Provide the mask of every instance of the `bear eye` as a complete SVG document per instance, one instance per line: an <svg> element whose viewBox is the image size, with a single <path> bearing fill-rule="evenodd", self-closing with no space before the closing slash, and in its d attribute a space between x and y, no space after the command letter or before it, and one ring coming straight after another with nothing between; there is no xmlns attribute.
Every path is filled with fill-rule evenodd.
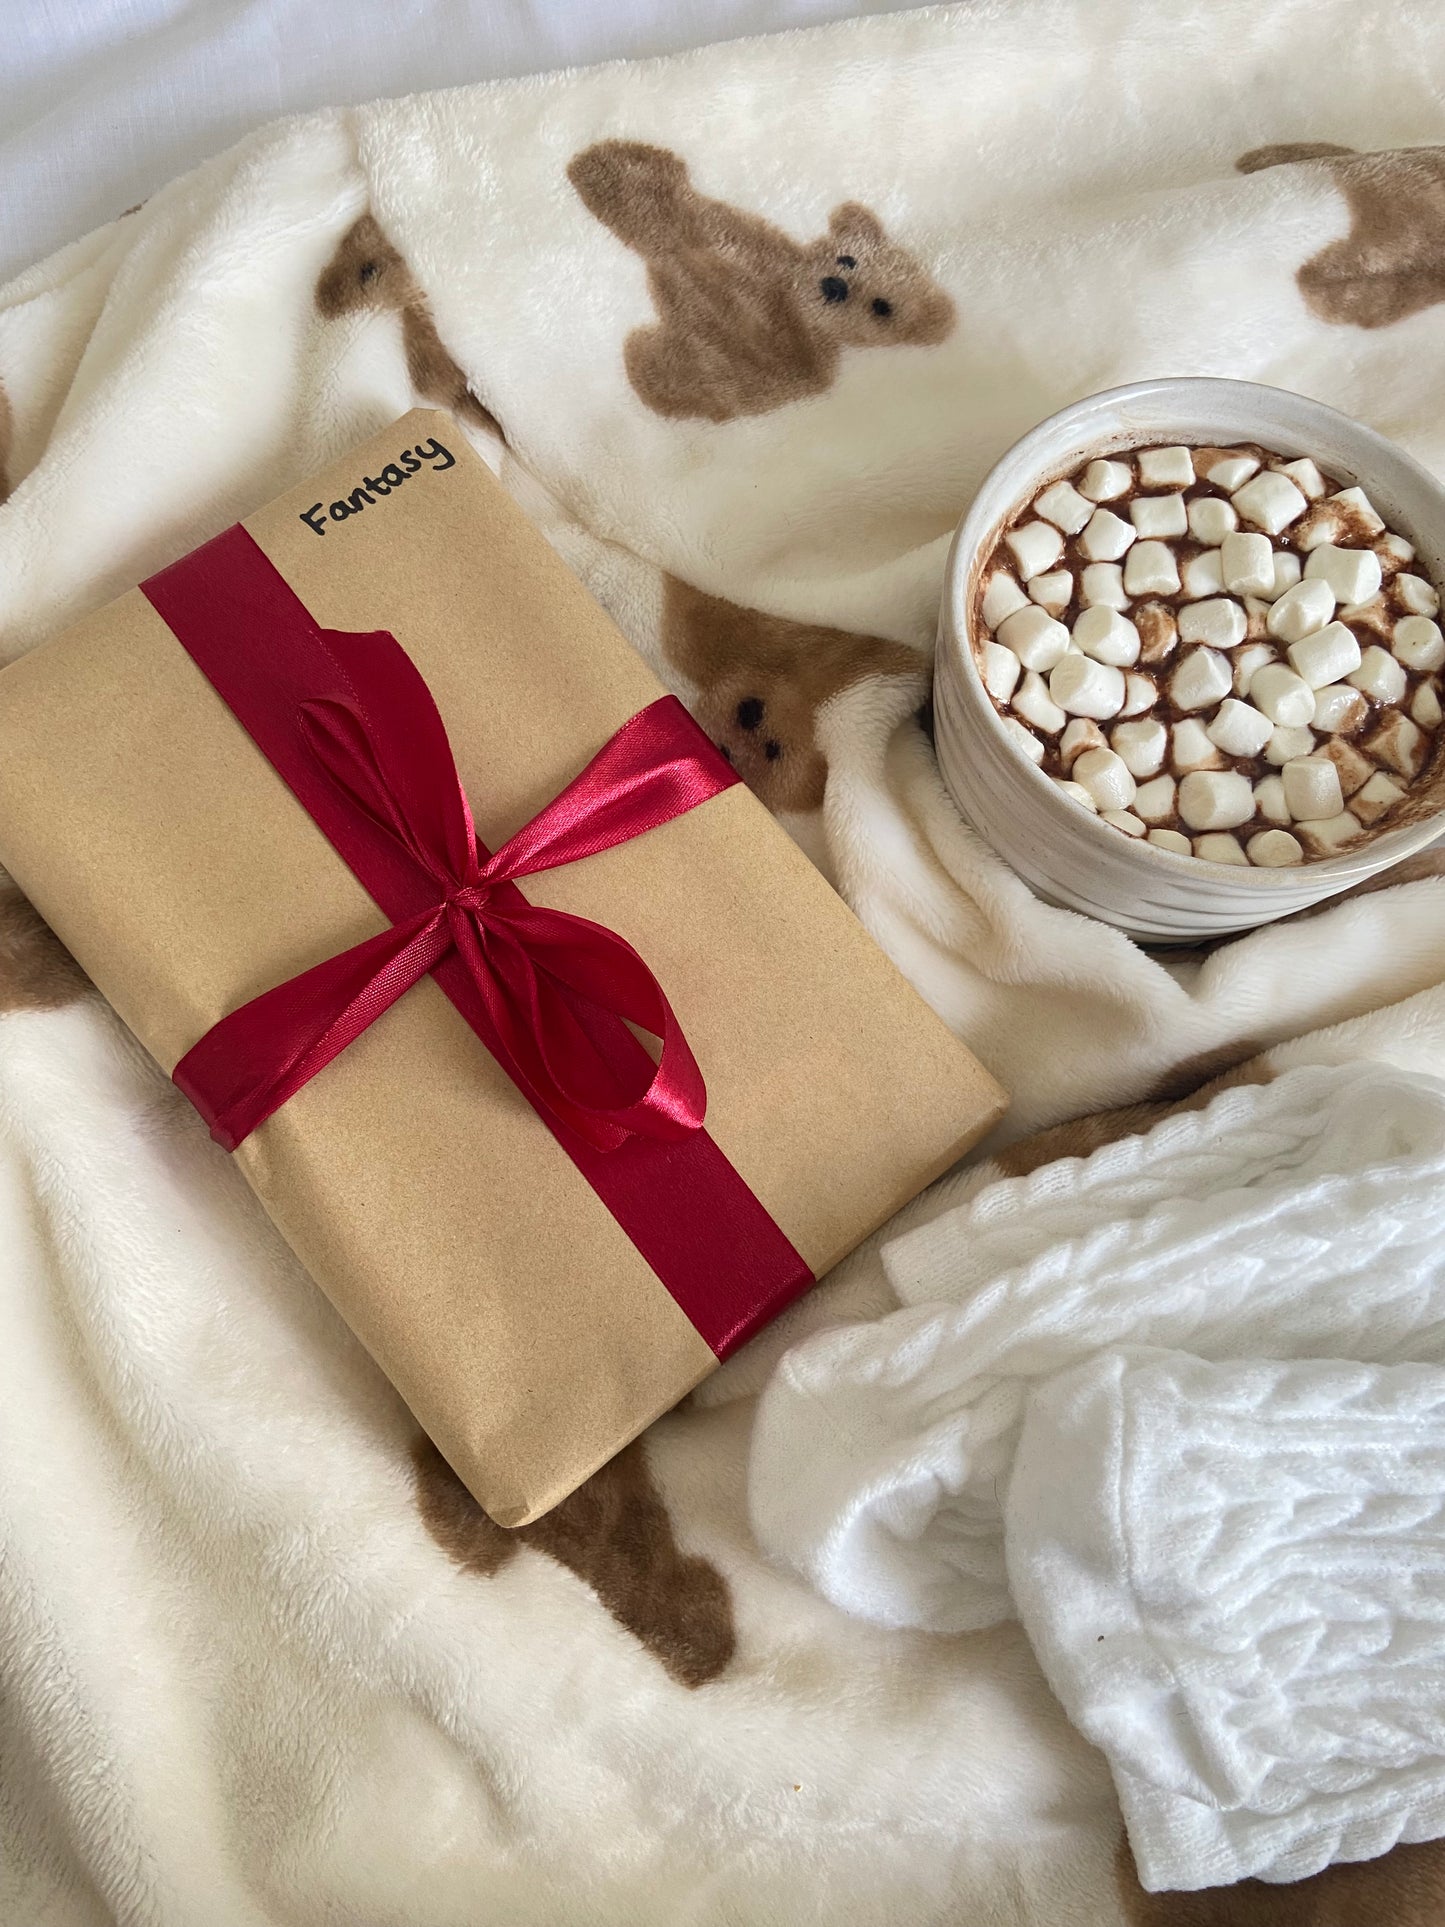
<svg viewBox="0 0 1445 1927"><path fill-rule="evenodd" d="M836 264L851 269L856 268L856 261L854 257L845 255L841 255L836 258Z"/></svg>
<svg viewBox="0 0 1445 1927"><path fill-rule="evenodd" d="M886 318L890 316L893 310L890 302L881 297L874 299L871 305L873 314L881 318Z"/></svg>

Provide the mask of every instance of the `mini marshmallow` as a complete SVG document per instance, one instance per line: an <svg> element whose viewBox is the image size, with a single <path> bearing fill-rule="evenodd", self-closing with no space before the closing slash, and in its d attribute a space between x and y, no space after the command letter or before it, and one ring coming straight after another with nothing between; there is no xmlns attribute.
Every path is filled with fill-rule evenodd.
<svg viewBox="0 0 1445 1927"><path fill-rule="evenodd" d="M1095 511L1078 540L1080 549L1090 561L1116 561L1123 556L1136 539L1136 531L1131 523L1123 520L1108 509L1100 508Z"/></svg>
<svg viewBox="0 0 1445 1927"><path fill-rule="evenodd" d="M1309 853L1318 857L1327 857L1337 854L1359 836L1361 827L1356 817L1346 811L1332 818L1296 823L1295 832Z"/></svg>
<svg viewBox="0 0 1445 1927"><path fill-rule="evenodd" d="M1248 862L1243 848L1235 836L1225 833L1215 833L1195 837L1193 844L1193 854L1198 860L1240 865Z"/></svg>
<svg viewBox="0 0 1445 1927"><path fill-rule="evenodd" d="M1411 705L1410 716L1423 729L1432 731L1439 727L1442 719L1442 707L1435 683L1423 682L1417 690Z"/></svg>
<svg viewBox="0 0 1445 1927"><path fill-rule="evenodd" d="M1016 714L1032 728L1051 735L1063 730L1068 719L1064 711L1053 701L1041 676L1036 671L1030 670L1024 676L1022 688L1013 696L1012 707Z"/></svg>
<svg viewBox="0 0 1445 1927"><path fill-rule="evenodd" d="M1253 706L1230 697L1224 700L1206 731L1211 741L1228 755L1242 757L1254 757L1262 751L1272 735L1275 726L1270 719Z"/></svg>
<svg viewBox="0 0 1445 1927"><path fill-rule="evenodd" d="M1245 455L1227 455L1213 463L1206 472L1205 479L1214 486L1232 494L1236 491L1258 471L1260 464L1256 457Z"/></svg>
<svg viewBox="0 0 1445 1927"><path fill-rule="evenodd" d="M1107 810L1101 813L1103 821L1133 837L1140 838L1145 835L1145 824L1135 815L1128 811Z"/></svg>
<svg viewBox="0 0 1445 1927"><path fill-rule="evenodd" d="M1251 681L1255 672L1266 664L1278 660L1277 653L1268 643L1256 642L1251 643L1235 652L1232 657L1234 690L1237 697L1243 698L1248 695Z"/></svg>
<svg viewBox="0 0 1445 1927"><path fill-rule="evenodd" d="M1173 610L1162 603L1148 602L1140 605L1134 612L1133 618L1141 643L1140 660L1144 663L1156 663L1164 660L1172 653L1177 641L1177 623Z"/></svg>
<svg viewBox="0 0 1445 1927"><path fill-rule="evenodd" d="M1072 803L1077 803L1080 809L1087 810L1091 816L1097 816L1099 807L1082 783L1071 783L1066 776L1055 776L1054 787L1063 791Z"/></svg>
<svg viewBox="0 0 1445 1927"><path fill-rule="evenodd" d="M1163 822L1174 814L1176 805L1176 784L1172 776L1162 775L1138 786L1133 803L1134 812L1143 820L1150 823Z"/></svg>
<svg viewBox="0 0 1445 1927"><path fill-rule="evenodd" d="M1429 747L1428 740L1411 719L1400 710L1391 708L1386 711L1377 730L1363 742L1363 748L1379 762L1387 764L1409 780L1413 780L1422 767Z"/></svg>
<svg viewBox="0 0 1445 1927"><path fill-rule="evenodd" d="M1203 643L1217 649L1231 649L1243 641L1247 633L1247 619L1241 604L1229 597L1217 597L1185 605L1178 613L1179 634L1182 641Z"/></svg>
<svg viewBox="0 0 1445 1927"><path fill-rule="evenodd" d="M1328 582L1317 578L1298 581L1274 601L1266 622L1267 633L1283 642L1294 643L1323 628L1335 614L1336 598Z"/></svg>
<svg viewBox="0 0 1445 1927"><path fill-rule="evenodd" d="M1182 774L1196 769L1219 769L1224 767L1224 758L1208 736L1204 724L1196 719L1191 718L1174 723L1171 732L1171 759L1175 770Z"/></svg>
<svg viewBox="0 0 1445 1927"><path fill-rule="evenodd" d="M1329 499L1351 511L1349 520L1358 522L1369 536L1380 535L1386 528L1385 522L1379 516L1363 490L1356 486L1338 491Z"/></svg>
<svg viewBox="0 0 1445 1927"><path fill-rule="evenodd" d="M1133 476L1128 466L1122 463L1097 458L1089 464L1078 486L1083 495L1093 502L1112 500L1125 493L1132 486Z"/></svg>
<svg viewBox="0 0 1445 1927"><path fill-rule="evenodd" d="M1187 712L1211 707L1230 691L1232 684L1232 669L1225 657L1208 648L1196 647L1183 658L1171 676L1169 687L1172 699L1178 708Z"/></svg>
<svg viewBox="0 0 1445 1927"><path fill-rule="evenodd" d="M1318 546L1337 543L1346 533L1347 513L1331 500L1321 500L1313 504L1292 531L1291 539L1297 550L1311 551Z"/></svg>
<svg viewBox="0 0 1445 1927"><path fill-rule="evenodd" d="M1290 462L1270 464L1272 468L1289 477L1306 497L1313 502L1325 494L1327 483L1314 461L1308 458L1302 458Z"/></svg>
<svg viewBox="0 0 1445 1927"><path fill-rule="evenodd" d="M1121 611L1128 606L1129 599L1124 589L1122 568L1116 563L1092 563L1084 568L1081 575L1081 595L1086 606L1107 606Z"/></svg>
<svg viewBox="0 0 1445 1927"><path fill-rule="evenodd" d="M1283 867L1303 863L1303 849L1298 839L1281 827L1259 832L1250 838L1246 847L1249 862L1260 867Z"/></svg>
<svg viewBox="0 0 1445 1927"><path fill-rule="evenodd" d="M1281 772L1287 804L1293 819L1313 821L1333 817L1343 809L1344 798L1338 772L1332 762L1322 757L1312 756L1287 762Z"/></svg>
<svg viewBox="0 0 1445 1927"><path fill-rule="evenodd" d="M1073 574L1065 568L1030 578L1027 585L1028 597L1036 604L1044 608L1051 615L1058 616L1073 598Z"/></svg>
<svg viewBox="0 0 1445 1927"><path fill-rule="evenodd" d="M1136 779L1142 780L1155 776L1162 767L1168 746L1168 732L1164 724L1156 719L1116 724L1110 735L1111 747Z"/></svg>
<svg viewBox="0 0 1445 1927"><path fill-rule="evenodd" d="M1392 640L1396 619L1390 611L1382 592L1364 602L1344 605L1337 612L1337 619L1355 627L1363 627L1387 644Z"/></svg>
<svg viewBox="0 0 1445 1927"><path fill-rule="evenodd" d="M1188 517L1183 496L1178 494L1156 496L1141 496L1134 499L1129 506L1130 517L1138 534L1147 537L1175 537L1183 535L1188 525Z"/></svg>
<svg viewBox="0 0 1445 1927"><path fill-rule="evenodd" d="M1052 568L1063 552L1063 539L1058 530L1045 521L1035 521L1009 532L1004 539L1015 558L1020 576L1026 580Z"/></svg>
<svg viewBox="0 0 1445 1927"><path fill-rule="evenodd" d="M1392 585L1395 595L1406 610L1411 614L1432 617L1438 615L1440 600L1439 595L1432 585L1422 577L1412 574L1402 573L1396 576Z"/></svg>
<svg viewBox="0 0 1445 1927"><path fill-rule="evenodd" d="M1191 557L1185 562L1182 573L1184 593L1193 600L1222 593L1224 581L1219 548L1208 548Z"/></svg>
<svg viewBox="0 0 1445 1927"><path fill-rule="evenodd" d="M1107 749L1086 751L1074 764L1071 778L1087 789L1101 812L1126 809L1134 800L1137 786L1133 776L1120 756Z"/></svg>
<svg viewBox="0 0 1445 1927"><path fill-rule="evenodd" d="M1277 774L1257 782L1254 788L1256 812L1270 822L1281 825L1288 825L1292 820L1286 799L1283 782Z"/></svg>
<svg viewBox="0 0 1445 1927"><path fill-rule="evenodd" d="M1018 750L1030 761L1036 765L1042 763L1045 753L1044 746L1033 733L1013 717L1003 719L1003 727Z"/></svg>
<svg viewBox="0 0 1445 1927"><path fill-rule="evenodd" d="M1152 708L1157 699L1157 687L1150 677L1130 672L1125 679L1126 690L1124 706L1120 712L1121 717L1135 716Z"/></svg>
<svg viewBox="0 0 1445 1927"><path fill-rule="evenodd" d="M1147 840L1157 847L1181 856L1192 857L1192 847L1188 838L1176 831L1164 828L1155 828L1148 831Z"/></svg>
<svg viewBox="0 0 1445 1927"><path fill-rule="evenodd" d="M1235 508L1243 519L1271 535L1279 534L1304 513L1308 505L1305 497L1291 479L1276 471L1263 471L1234 492L1232 497Z"/></svg>
<svg viewBox="0 0 1445 1927"><path fill-rule="evenodd" d="M1123 570L1123 586L1130 596L1148 596L1176 592L1181 585L1175 553L1166 542L1153 540L1138 541L1128 554Z"/></svg>
<svg viewBox="0 0 1445 1927"><path fill-rule="evenodd" d="M1299 675L1315 690L1339 681L1359 668L1361 660L1359 644L1352 631L1344 623L1333 621L1302 640L1291 644L1287 651L1289 661Z"/></svg>
<svg viewBox="0 0 1445 1927"><path fill-rule="evenodd" d="M1314 714L1310 724L1313 728L1330 734L1347 735L1362 727L1368 716L1368 704L1364 695L1356 688L1343 684L1332 684L1316 690Z"/></svg>
<svg viewBox="0 0 1445 1927"><path fill-rule="evenodd" d="M1256 671L1250 682L1249 695L1251 702L1275 723L1290 728L1308 725L1313 715L1314 693L1310 685L1292 669L1281 663L1270 663Z"/></svg>
<svg viewBox="0 0 1445 1927"><path fill-rule="evenodd" d="M1264 594L1264 599L1274 601L1302 578L1302 565L1299 555L1288 549L1274 551L1274 578L1272 589Z"/></svg>
<svg viewBox="0 0 1445 1927"><path fill-rule="evenodd" d="M1077 491L1068 480L1060 480L1048 487L1034 500L1033 507L1038 515L1068 535L1078 534L1086 524L1093 510L1093 504Z"/></svg>
<svg viewBox="0 0 1445 1927"><path fill-rule="evenodd" d="M991 576L981 604L982 620L989 629L995 631L1008 616L1027 606L1028 599L1016 580L1006 570L996 570Z"/></svg>
<svg viewBox="0 0 1445 1927"><path fill-rule="evenodd" d="M1266 761L1276 768L1282 767L1286 762L1307 757L1313 752L1315 741L1312 731L1308 727L1277 726L1265 751Z"/></svg>
<svg viewBox="0 0 1445 1927"><path fill-rule="evenodd" d="M1234 772L1195 770L1184 776L1179 784L1178 807L1180 817L1189 828L1197 831L1230 830L1249 820L1254 814L1253 790L1247 778Z"/></svg>
<svg viewBox="0 0 1445 1927"><path fill-rule="evenodd" d="M1118 612L1101 605L1084 610L1076 619L1071 633L1074 643L1085 654L1100 662L1122 667L1134 663L1140 655L1140 638L1134 623Z"/></svg>
<svg viewBox="0 0 1445 1927"><path fill-rule="evenodd" d="M997 639L1016 654L1025 667L1045 674L1058 662L1068 649L1070 638L1068 629L1036 605L1031 603L1012 614L999 625Z"/></svg>
<svg viewBox="0 0 1445 1927"><path fill-rule="evenodd" d="M1195 476L1191 451L1182 444L1139 451L1137 458L1141 483L1148 487L1188 486L1194 482Z"/></svg>
<svg viewBox="0 0 1445 1927"><path fill-rule="evenodd" d="M1019 658L1010 650L995 641L987 641L982 645L980 671L984 685L990 695L999 703L1007 703L1017 683L1022 667Z"/></svg>
<svg viewBox="0 0 1445 1927"><path fill-rule="evenodd" d="M1411 670L1427 674L1433 673L1445 665L1445 639L1437 622L1426 616L1411 615L1402 619L1397 626L1394 639L1394 655Z"/></svg>
<svg viewBox="0 0 1445 1927"><path fill-rule="evenodd" d="M1306 580L1322 579L1328 583L1338 604L1350 605L1368 602L1379 590L1383 579L1379 558L1371 549L1343 548L1329 542L1313 549L1309 554L1304 573Z"/></svg>
<svg viewBox="0 0 1445 1927"><path fill-rule="evenodd" d="M1238 526L1238 515L1232 503L1218 497L1196 497L1188 504L1187 521L1190 534L1198 541L1206 545L1219 546Z"/></svg>
<svg viewBox="0 0 1445 1927"><path fill-rule="evenodd" d="M1406 672L1400 662L1382 647L1376 645L1364 650L1359 667L1347 679L1352 685L1373 700L1383 704L1398 703L1403 700L1407 686Z"/></svg>
<svg viewBox="0 0 1445 1927"><path fill-rule="evenodd" d="M1339 778L1343 796L1347 799L1360 789L1375 771L1371 762L1349 743L1340 739L1332 739L1321 746L1318 754L1333 764Z"/></svg>
<svg viewBox="0 0 1445 1927"><path fill-rule="evenodd" d="M1049 690L1053 700L1070 714L1102 720L1114 717L1123 706L1125 688L1122 670L1081 653L1071 652L1057 662L1049 677Z"/></svg>
<svg viewBox="0 0 1445 1927"><path fill-rule="evenodd" d="M1373 546L1381 561L1384 572L1388 575L1399 570L1406 569L1415 558L1415 549L1405 538L1388 530L1377 538Z"/></svg>
<svg viewBox="0 0 1445 1927"><path fill-rule="evenodd" d="M1060 746L1061 762L1066 770L1070 769L1074 759L1087 749L1108 747L1106 740L1096 721L1079 718L1069 722L1061 737Z"/></svg>
<svg viewBox="0 0 1445 1927"><path fill-rule="evenodd" d="M1267 536L1258 533L1230 532L1224 535L1221 546L1221 560L1224 586L1234 594L1272 598L1274 581L1274 551Z"/></svg>
<svg viewBox="0 0 1445 1927"><path fill-rule="evenodd" d="M1404 788L1393 778L1378 770L1356 793L1350 801L1350 810L1366 827L1373 826L1405 793Z"/></svg>

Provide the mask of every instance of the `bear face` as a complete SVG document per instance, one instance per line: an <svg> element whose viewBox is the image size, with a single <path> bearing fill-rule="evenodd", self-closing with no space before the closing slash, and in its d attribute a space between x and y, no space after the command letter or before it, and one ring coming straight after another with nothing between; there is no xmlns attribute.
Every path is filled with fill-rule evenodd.
<svg viewBox="0 0 1445 1927"><path fill-rule="evenodd" d="M695 717L750 788L774 811L805 812L822 806L828 764L814 741L814 702L776 668L743 666L700 694L692 706Z"/></svg>
<svg viewBox="0 0 1445 1927"><path fill-rule="evenodd" d="M695 687L688 708L753 791L773 811L804 813L822 807L828 765L816 735L817 712L829 699L868 677L882 675L917 677L926 665L920 654L898 643L779 617L729 603L669 576L664 579L662 653Z"/></svg>
<svg viewBox="0 0 1445 1927"><path fill-rule="evenodd" d="M890 241L879 220L860 203L847 202L830 215L828 235L808 248L799 279L799 299L840 345L863 346L894 344L930 345L944 339L954 324L954 305L904 249Z"/></svg>

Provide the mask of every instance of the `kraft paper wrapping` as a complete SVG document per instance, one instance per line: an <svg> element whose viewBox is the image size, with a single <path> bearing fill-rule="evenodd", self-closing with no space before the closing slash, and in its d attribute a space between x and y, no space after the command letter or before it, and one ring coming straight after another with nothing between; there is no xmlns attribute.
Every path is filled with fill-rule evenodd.
<svg viewBox="0 0 1445 1927"><path fill-rule="evenodd" d="M715 1368L716 1356L438 986L426 978L233 1154L270 1216L485 1510L502 1525L524 1524L554 1505ZM203 1032L235 1006L384 927L382 915L138 590L131 592L0 674L0 860L167 1073ZM670 998L708 1081L708 1130L818 1276L960 1156L1002 1113L1003 1093L905 983L824 880L741 784L642 839L523 883L527 896L618 929L648 961ZM323 626L393 632L426 677L446 724L482 840L494 849L553 796L662 687L441 413L417 410L244 524ZM341 521L302 512L348 497L366 475L435 438L455 461L424 460L402 485Z"/></svg>

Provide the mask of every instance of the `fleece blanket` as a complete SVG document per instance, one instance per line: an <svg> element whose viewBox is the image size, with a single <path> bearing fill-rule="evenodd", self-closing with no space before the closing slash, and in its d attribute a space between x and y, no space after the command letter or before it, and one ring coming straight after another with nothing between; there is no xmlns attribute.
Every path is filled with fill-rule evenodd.
<svg viewBox="0 0 1445 1927"><path fill-rule="evenodd" d="M250 139L15 282L0 297L0 655L12 659L420 400L448 406L523 506L847 897L878 941L1015 1094L1010 1143L1108 1109L1116 1133L1234 1060L1299 1050L1331 1060L1438 1050L1445 884L1427 861L1362 898L1205 953L1159 956L1031 898L962 824L939 780L927 733L928 660L946 538L990 461L1042 413L1093 388L1156 373L1229 374L1297 386L1367 419L1445 474L1445 236L1440 102L1445 26L1426 4L1223 0L1183 22L1143 0L1011 0L846 24L657 62L475 88L291 121ZM987 1922L990 1927L1436 1918L1445 1871L1429 1843L1272 1890L1251 1883L1172 1911L1139 1883L1103 1757L1072 1728L1017 1626L942 1635L859 1623L763 1553L748 1524L744 1478L756 1396L783 1350L821 1324L893 1308L866 1251L548 1520L509 1538L488 1527L270 1230L235 1173L11 892L0 937L0 1681L0 1917L35 1923L620 1923Z"/></svg>

